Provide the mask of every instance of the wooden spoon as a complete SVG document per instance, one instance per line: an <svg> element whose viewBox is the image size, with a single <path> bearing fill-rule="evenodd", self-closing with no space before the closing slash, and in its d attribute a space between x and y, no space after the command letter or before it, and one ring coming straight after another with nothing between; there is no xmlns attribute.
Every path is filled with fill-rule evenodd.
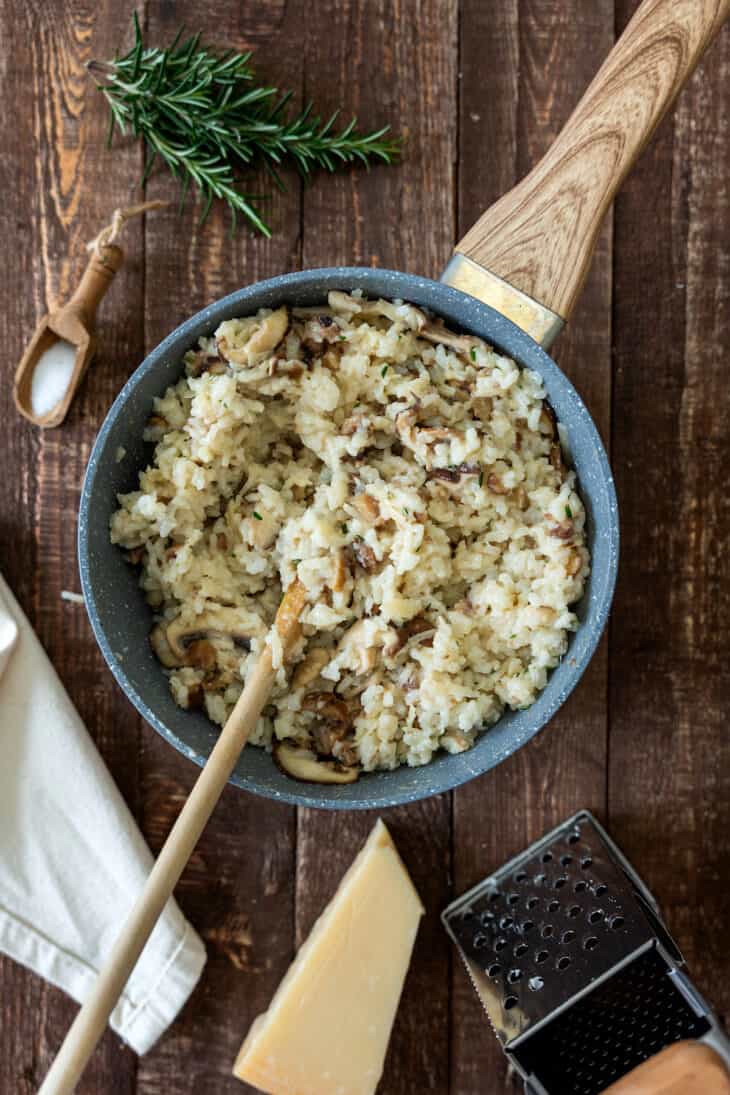
<svg viewBox="0 0 730 1095"><path fill-rule="evenodd" d="M77 1015L39 1091L39 1095L67 1095L72 1092L105 1029L109 1017L156 923L173 891L228 780L241 752L269 696L275 676L271 648L268 642L246 680L244 689L159 854L143 890L134 906L90 995ZM281 640L285 659L301 634L299 620L306 601L304 585L297 579L289 587L280 604L274 624Z"/></svg>
<svg viewBox="0 0 730 1095"><path fill-rule="evenodd" d="M43 317L17 368L14 385L14 401L19 412L35 424L43 428L57 427L64 419L96 349L95 324L97 308L123 261L124 253L118 245L108 244L93 253L77 289L70 301L58 310ZM66 342L75 348L76 354L72 372L64 393L56 404L44 413L38 414L33 411L32 390L33 377L40 358L57 342Z"/></svg>

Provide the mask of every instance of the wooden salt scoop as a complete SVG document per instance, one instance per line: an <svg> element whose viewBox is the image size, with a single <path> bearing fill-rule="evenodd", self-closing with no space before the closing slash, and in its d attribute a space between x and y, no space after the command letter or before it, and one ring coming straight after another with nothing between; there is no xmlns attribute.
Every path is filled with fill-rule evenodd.
<svg viewBox="0 0 730 1095"><path fill-rule="evenodd" d="M41 428L50 428L62 424L96 350L95 326L98 307L123 262L125 252L114 242L127 219L149 210L166 206L165 201L151 201L125 209L115 209L112 220L89 245L92 254L77 290L65 305L43 317L16 370L14 385L15 406L22 415ZM55 347L60 351L56 361L56 382L61 379L67 362L74 352L73 365L56 401L42 412L34 409L33 378L42 359L47 366L47 383L52 384L53 367L46 356Z"/></svg>
<svg viewBox="0 0 730 1095"><path fill-rule="evenodd" d="M178 881L229 778L241 752L269 696L276 673L272 663L271 647L268 642L246 680L244 689L159 854L143 890L133 908L90 995L79 1011L39 1091L39 1095L67 1095L72 1092L105 1029L110 1015L141 953ZM288 656L301 633L299 620L306 601L304 585L297 578L288 588L279 606L274 625L281 641L284 659Z"/></svg>

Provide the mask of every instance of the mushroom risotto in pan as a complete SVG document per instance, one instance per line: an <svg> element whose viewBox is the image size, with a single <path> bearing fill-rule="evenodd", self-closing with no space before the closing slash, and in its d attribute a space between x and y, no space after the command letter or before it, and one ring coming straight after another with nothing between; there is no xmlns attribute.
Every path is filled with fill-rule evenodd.
<svg viewBox="0 0 730 1095"><path fill-rule="evenodd" d="M558 429L539 374L520 368L476 337L455 334L412 305L331 292L326 307L281 309L225 322L185 358L185 376L156 401L145 438L156 443L153 463L140 475L139 490L123 496L112 520L112 538L141 569L141 584L157 616L150 642L169 675L173 697L184 708L201 708L222 725L242 689L242 679L266 640L284 589L298 576L307 591L302 637L291 668L283 666L274 637L275 687L251 741L309 758L311 768L348 781L362 771L428 763L438 748L460 753L507 708L530 706L563 654L578 620L569 607L582 596L589 563L584 535L584 512L573 473L564 464Z"/></svg>

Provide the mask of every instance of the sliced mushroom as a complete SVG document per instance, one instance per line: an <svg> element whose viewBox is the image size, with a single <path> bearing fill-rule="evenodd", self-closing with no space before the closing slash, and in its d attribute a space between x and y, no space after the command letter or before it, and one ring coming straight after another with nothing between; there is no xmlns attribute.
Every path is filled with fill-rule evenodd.
<svg viewBox="0 0 730 1095"><path fill-rule="evenodd" d="M572 551L565 565L566 576L573 577L580 571L582 564L582 560L580 554Z"/></svg>
<svg viewBox="0 0 730 1095"><path fill-rule="evenodd" d="M425 632L434 630L434 625L424 618L420 616L415 616L396 631L395 639L385 650L386 656L392 657L402 649L411 638Z"/></svg>
<svg viewBox="0 0 730 1095"><path fill-rule="evenodd" d="M504 485L500 478L494 473L490 473L486 480L488 489L493 493L499 495L504 495L510 492Z"/></svg>
<svg viewBox="0 0 730 1095"><path fill-rule="evenodd" d="M348 727L338 722L322 722L316 721L310 729L315 752L320 756L328 757L334 755L335 745L344 739L348 731Z"/></svg>
<svg viewBox="0 0 730 1095"><path fill-rule="evenodd" d="M459 353L469 356L471 350L483 345L480 340L466 335L456 335L440 324L434 323L428 323L419 332L419 336L433 343L447 346Z"/></svg>
<svg viewBox="0 0 730 1095"><path fill-rule="evenodd" d="M472 407L474 414L480 421L485 422L490 421L493 411L493 400L489 397L477 397L472 400Z"/></svg>
<svg viewBox="0 0 730 1095"><path fill-rule="evenodd" d="M349 628L341 638L337 646L336 655L338 662L347 666L360 676L372 671L375 667L377 660L377 652L376 647L383 644L389 637L395 635L390 628L373 637L371 626L366 619L360 619Z"/></svg>
<svg viewBox="0 0 730 1095"><path fill-rule="evenodd" d="M326 649L319 647L309 651L305 657L298 665L293 675L291 685L296 690L305 687L313 682L320 675L321 671L330 659L330 655Z"/></svg>
<svg viewBox="0 0 730 1095"><path fill-rule="evenodd" d="M172 652L180 661L185 661L190 644L198 640L225 637L244 650L250 650L251 636L263 634L265 629L257 617L237 609L216 606L193 618L178 616L166 628L166 638Z"/></svg>
<svg viewBox="0 0 730 1095"><path fill-rule="evenodd" d="M563 469L562 451L559 443L555 443L551 444L549 456L550 463L555 470L560 473Z"/></svg>
<svg viewBox="0 0 730 1095"><path fill-rule="evenodd" d="M217 660L215 648L208 639L196 639L188 645L185 656L185 661L187 665L208 671L214 668Z"/></svg>
<svg viewBox="0 0 730 1095"><path fill-rule="evenodd" d="M345 765L336 760L320 760L314 752L301 746L297 746L284 741L274 743L273 752L274 761L283 773L293 779L303 782L310 782L326 784L350 784L357 780L360 772L359 768Z"/></svg>
<svg viewBox="0 0 730 1095"><path fill-rule="evenodd" d="M459 482L462 476L477 476L481 474L482 470L480 465L475 463L464 463L448 467L435 467L430 469L427 473L426 479L440 479L445 481L454 483Z"/></svg>
<svg viewBox="0 0 730 1095"><path fill-rule="evenodd" d="M375 525L382 524L380 507L378 501L365 491L354 496L351 501L351 505L357 512L359 518L368 524Z"/></svg>
<svg viewBox="0 0 730 1095"><path fill-rule="evenodd" d="M179 667L182 663L173 651L167 639L166 630L161 624L157 624L152 630L149 637L150 644L154 652L158 659L164 667L170 669Z"/></svg>
<svg viewBox="0 0 730 1095"><path fill-rule="evenodd" d="M349 549L358 565L367 572L372 572L376 570L378 566L378 561L372 548L361 539L357 537L349 547Z"/></svg>
<svg viewBox="0 0 730 1095"><path fill-rule="evenodd" d="M558 422L556 414L548 399L544 399L540 416L540 424L549 435L556 441L558 437Z"/></svg>
<svg viewBox="0 0 730 1095"><path fill-rule="evenodd" d="M571 539L575 531L573 523L570 521L566 521L557 523L550 527L547 533L551 536L563 540L567 540Z"/></svg>
<svg viewBox="0 0 730 1095"><path fill-rule="evenodd" d="M346 702L331 692L320 691L307 694L303 699L301 705L303 710L314 712L318 717L347 726L351 723L350 713Z"/></svg>
<svg viewBox="0 0 730 1095"><path fill-rule="evenodd" d="M344 588L348 572L348 568L344 551L339 551L337 556L334 575L331 584L331 588L333 592L341 592Z"/></svg>
<svg viewBox="0 0 730 1095"><path fill-rule="evenodd" d="M282 306L264 319L258 328L246 343L245 349L248 354L259 354L274 350L282 340L288 329L289 323L289 316L286 306Z"/></svg>

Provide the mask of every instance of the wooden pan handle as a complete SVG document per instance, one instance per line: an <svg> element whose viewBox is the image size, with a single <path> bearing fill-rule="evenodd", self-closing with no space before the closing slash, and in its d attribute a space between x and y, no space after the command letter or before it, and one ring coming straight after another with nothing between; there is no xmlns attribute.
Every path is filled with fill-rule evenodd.
<svg viewBox="0 0 730 1095"><path fill-rule="evenodd" d="M730 1076L720 1058L709 1046L697 1042L685 1041L668 1047L633 1070L606 1090L603 1095L730 1095Z"/></svg>
<svg viewBox="0 0 730 1095"><path fill-rule="evenodd" d="M730 12L730 0L643 0L550 150L529 175L485 212L455 249L567 320L587 273L602 219L620 184Z"/></svg>

